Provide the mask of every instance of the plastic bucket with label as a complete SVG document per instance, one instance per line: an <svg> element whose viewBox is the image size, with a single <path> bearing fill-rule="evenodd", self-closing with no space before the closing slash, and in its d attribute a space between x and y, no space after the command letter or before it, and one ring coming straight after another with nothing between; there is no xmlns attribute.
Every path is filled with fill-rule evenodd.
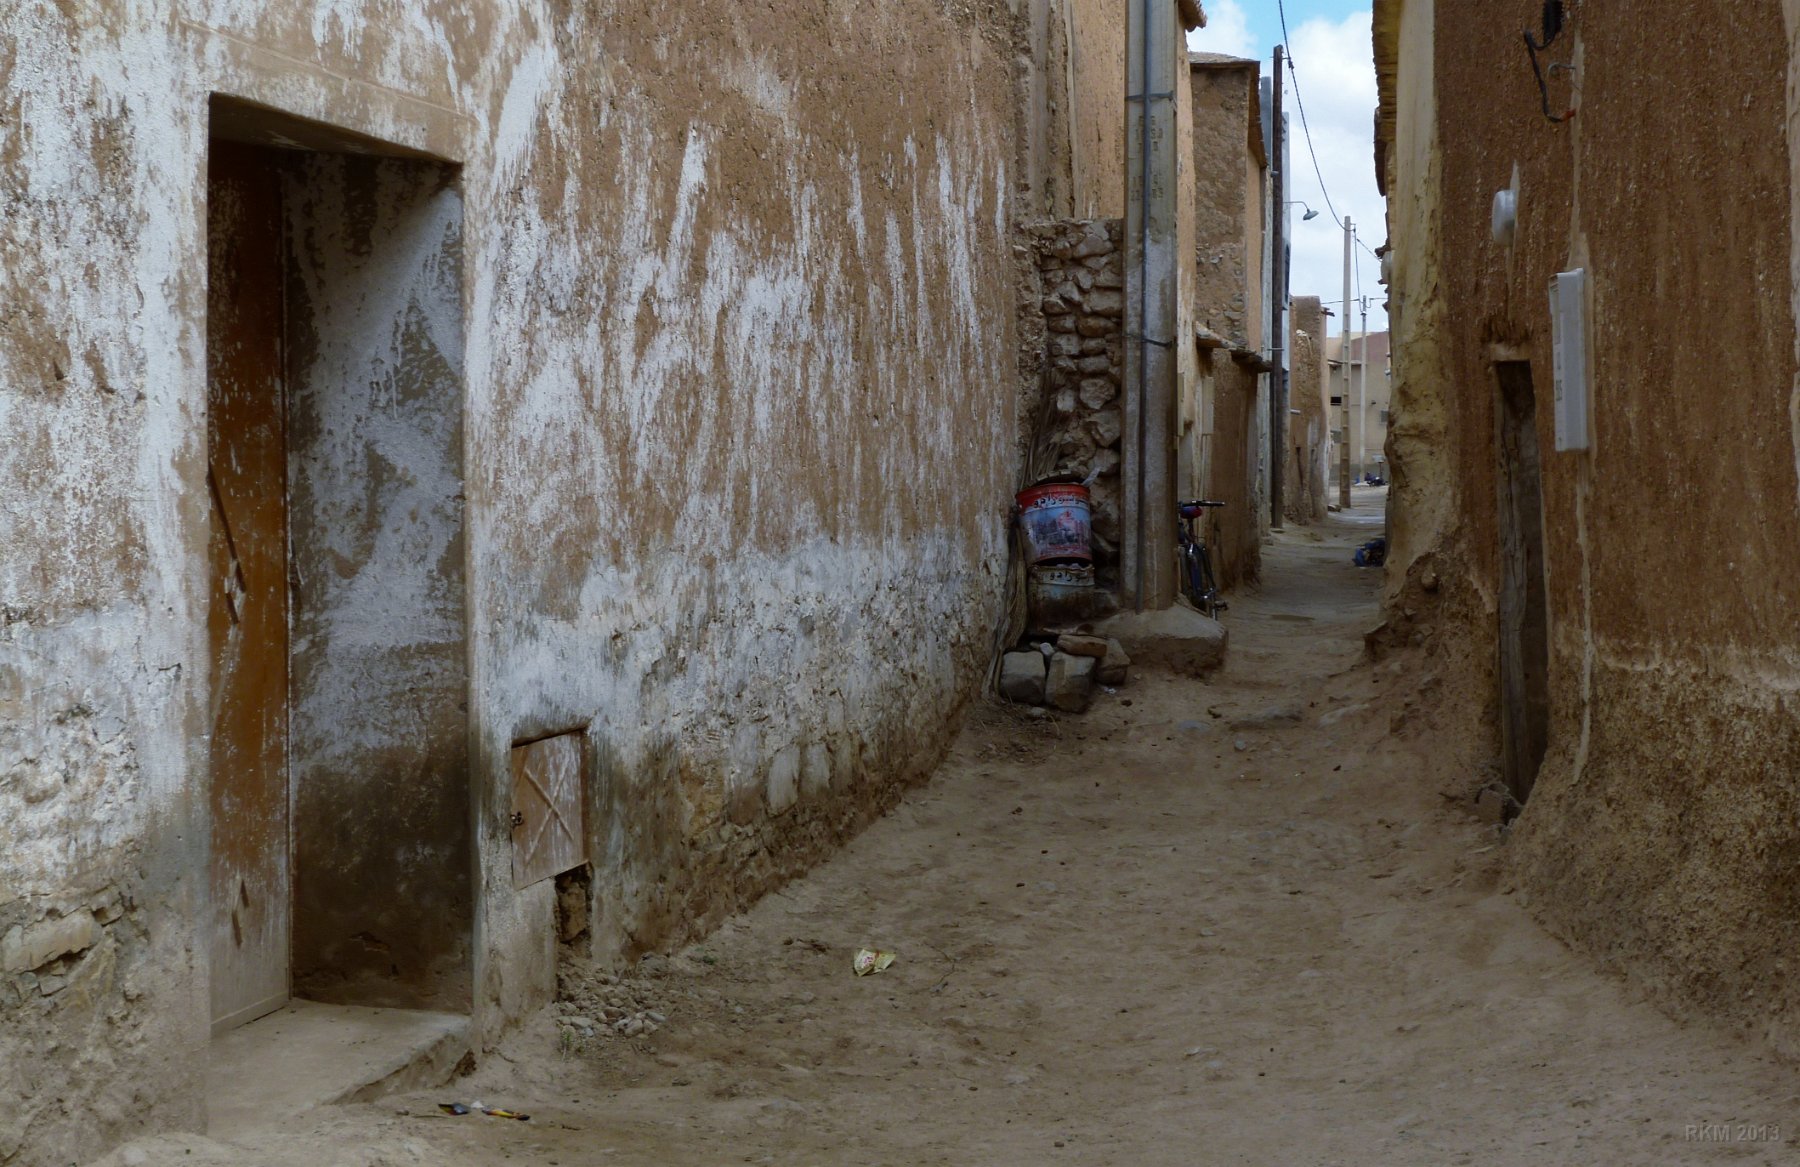
<svg viewBox="0 0 1800 1167"><path fill-rule="evenodd" d="M1087 487L1074 483L1053 483L1033 487L1016 495L1020 513L1019 521L1026 547L1028 564L1089 564L1092 560L1089 544L1090 528L1090 493Z"/></svg>

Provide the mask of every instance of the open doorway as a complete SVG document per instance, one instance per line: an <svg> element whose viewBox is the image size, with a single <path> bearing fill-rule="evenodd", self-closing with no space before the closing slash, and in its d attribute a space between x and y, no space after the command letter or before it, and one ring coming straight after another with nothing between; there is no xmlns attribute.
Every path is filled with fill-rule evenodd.
<svg viewBox="0 0 1800 1167"><path fill-rule="evenodd" d="M1494 365L1497 383L1496 420L1500 586L1498 602L1501 725L1504 778L1517 806L1525 804L1547 750L1549 714L1548 679L1548 631L1540 452L1537 438L1535 393L1529 361L1500 361Z"/></svg>
<svg viewBox="0 0 1800 1167"><path fill-rule="evenodd" d="M278 1009L290 999L466 1013L472 999L472 891L464 561L461 203L454 166L244 103L214 99L208 181L208 483L211 501L209 638L212 656L210 779L211 1011L216 1034Z"/></svg>

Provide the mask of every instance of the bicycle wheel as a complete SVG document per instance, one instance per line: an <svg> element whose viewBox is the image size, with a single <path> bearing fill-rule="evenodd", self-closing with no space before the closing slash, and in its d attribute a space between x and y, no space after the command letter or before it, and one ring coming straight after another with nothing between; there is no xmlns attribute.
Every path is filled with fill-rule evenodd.
<svg viewBox="0 0 1800 1167"><path fill-rule="evenodd" d="M1195 548L1201 583L1201 593L1206 599L1198 605L1203 613L1216 619L1227 606L1221 598L1210 560L1210 555L1204 544Z"/></svg>
<svg viewBox="0 0 1800 1167"><path fill-rule="evenodd" d="M1203 572L1203 562L1199 548L1194 543L1188 543L1183 549L1182 589L1192 604L1201 610L1205 610L1205 588Z"/></svg>

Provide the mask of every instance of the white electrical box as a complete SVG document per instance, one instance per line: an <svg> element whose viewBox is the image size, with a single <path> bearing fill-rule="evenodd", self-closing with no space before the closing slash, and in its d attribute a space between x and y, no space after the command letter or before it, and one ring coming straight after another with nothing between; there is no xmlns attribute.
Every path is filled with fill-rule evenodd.
<svg viewBox="0 0 1800 1167"><path fill-rule="evenodd" d="M1550 284L1550 302L1554 359L1553 365L1555 404L1555 449L1560 452L1590 449L1591 383L1588 355L1587 278L1583 268L1557 274Z"/></svg>

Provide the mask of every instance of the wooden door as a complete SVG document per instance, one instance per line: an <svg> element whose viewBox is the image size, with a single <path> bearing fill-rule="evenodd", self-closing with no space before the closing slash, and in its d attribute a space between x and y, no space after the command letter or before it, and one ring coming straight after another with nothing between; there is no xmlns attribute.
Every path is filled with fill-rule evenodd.
<svg viewBox="0 0 1800 1167"><path fill-rule="evenodd" d="M523 888L585 864L587 859L582 772L584 755L582 734L566 734L512 748L511 757L513 784L513 862L515 887Z"/></svg>
<svg viewBox="0 0 1800 1167"><path fill-rule="evenodd" d="M209 633L212 665L210 770L211 850L211 1011L215 1033L279 1009L290 996L290 919L288 736L288 573L285 412L282 370L282 242L280 186L266 154L214 141L208 188L208 484L211 512Z"/></svg>
<svg viewBox="0 0 1800 1167"><path fill-rule="evenodd" d="M1543 533L1541 473L1532 370L1528 362L1509 361L1495 364L1498 389L1496 424L1499 465L1500 590L1498 600L1503 763L1506 781L1517 805L1522 805L1529 796L1547 750L1549 726L1548 661L1548 621Z"/></svg>

